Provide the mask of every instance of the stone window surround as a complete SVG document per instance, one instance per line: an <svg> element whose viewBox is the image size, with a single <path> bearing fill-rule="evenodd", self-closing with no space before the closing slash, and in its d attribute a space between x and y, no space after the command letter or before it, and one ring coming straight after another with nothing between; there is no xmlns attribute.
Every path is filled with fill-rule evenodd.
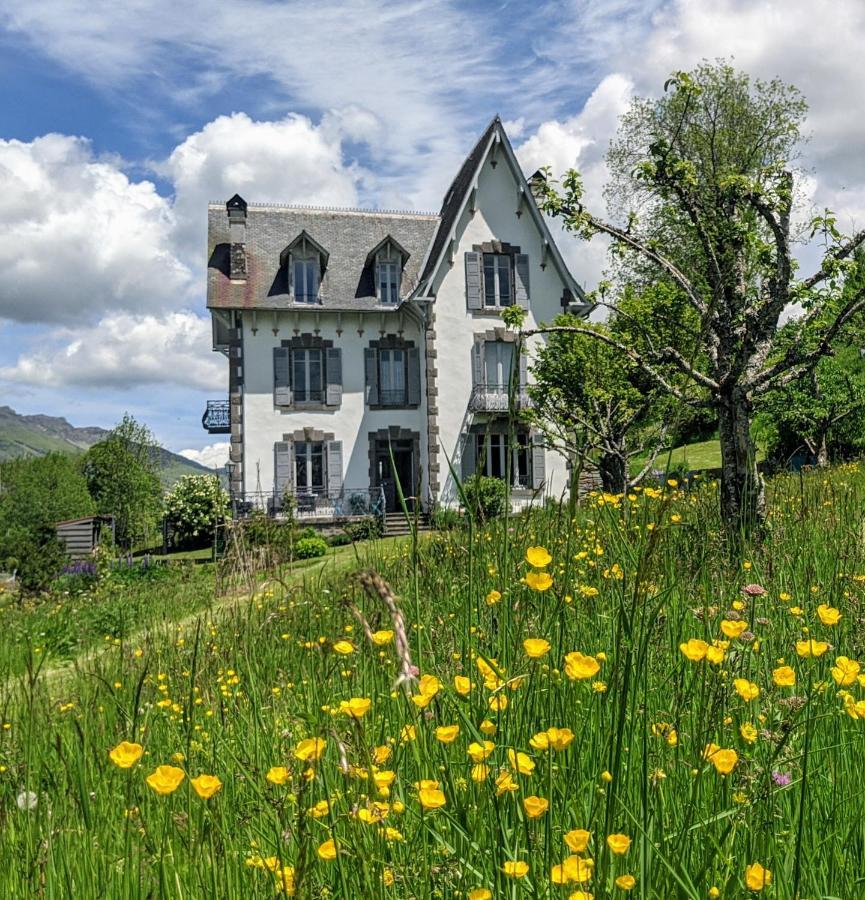
<svg viewBox="0 0 865 900"><path fill-rule="evenodd" d="M407 340L396 334L389 333L384 335L379 339L370 341L368 347L377 351L385 349L399 349L406 350L416 347L414 341ZM406 400L406 403L398 406L393 405L375 404L370 404L367 408L374 410L415 409L419 408L420 404L409 404ZM406 394L408 398L408 362L406 355L405 362ZM378 366L378 358L376 363Z"/></svg>
<svg viewBox="0 0 865 900"><path fill-rule="evenodd" d="M291 484L294 485L296 477L295 464L294 444L300 442L319 442L323 444L323 475L326 488L328 480L327 461L327 446L328 442L335 440L335 434L311 427L305 427L282 435L282 441L291 444L291 464L292 468L291 479Z"/></svg>
<svg viewBox="0 0 865 900"><path fill-rule="evenodd" d="M412 440L414 475L416 480L420 481L421 470L420 447L420 433L400 426L390 426L374 432L368 432L369 448L368 447L370 488L378 486L376 468L377 442L382 441Z"/></svg>
<svg viewBox="0 0 865 900"><path fill-rule="evenodd" d="M472 245L472 250L481 254L490 253L511 256L511 261L512 269L515 267L514 258L522 252L519 245L512 245L506 242L494 241ZM503 310L509 307L492 306L494 307L483 307L479 309L471 309L472 316L500 318ZM481 269L483 273L483 263Z"/></svg>
<svg viewBox="0 0 865 900"><path fill-rule="evenodd" d="M334 341L320 338L320 336L305 332L292 338L282 340L279 345L290 350L305 349L319 349L323 351L334 346ZM337 407L329 406L324 402L314 401L294 401L290 407L274 407L282 414L292 414L299 410L316 411L328 411L333 410ZM323 393L326 393L327 382L326 363L326 353L322 353L322 379ZM293 359L288 365L293 366Z"/></svg>
<svg viewBox="0 0 865 900"><path fill-rule="evenodd" d="M484 422L476 422L470 426L465 433L466 440L476 442L478 435L495 434L502 434L510 437L511 430L509 422L500 418L492 418ZM540 433L523 423L514 422L514 434L522 433L527 435L529 442L527 447L529 454L529 476L532 477L532 463L531 454L532 442ZM510 494L520 497L526 497L535 495L536 491L533 487L519 486L511 486Z"/></svg>

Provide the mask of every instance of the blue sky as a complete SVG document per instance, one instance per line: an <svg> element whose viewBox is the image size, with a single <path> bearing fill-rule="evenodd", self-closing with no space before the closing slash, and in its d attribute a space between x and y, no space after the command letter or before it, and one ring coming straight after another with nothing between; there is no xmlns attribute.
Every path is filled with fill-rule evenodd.
<svg viewBox="0 0 865 900"><path fill-rule="evenodd" d="M204 400L225 394L225 361L211 352L204 303L204 227L207 201L240 192L250 200L435 209L455 169L494 112L502 114L526 170L548 162L557 171L576 164L584 174L590 200L602 205L604 149L632 95L658 93L668 72L722 55L759 77L779 76L800 86L811 103L803 201L837 209L845 226L865 219L865 192L861 171L865 118L858 76L865 29L865 5L858 0L572 0L560 3L369 0L288 3L275 0L184 0L0 0L0 78L5 99L0 124L0 188L5 209L0 226L0 402L22 411L62 414L75 424L112 425L126 409L151 426L167 447L216 461L223 452L199 427ZM604 248L562 238L562 248L577 278L591 289L604 269Z"/></svg>

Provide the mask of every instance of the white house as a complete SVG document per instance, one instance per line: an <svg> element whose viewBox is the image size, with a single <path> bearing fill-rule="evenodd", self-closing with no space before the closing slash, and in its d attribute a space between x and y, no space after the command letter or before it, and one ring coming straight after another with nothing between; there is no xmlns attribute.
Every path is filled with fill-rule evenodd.
<svg viewBox="0 0 865 900"><path fill-rule="evenodd" d="M426 509L458 500L453 472L464 478L476 472L512 479L514 499L530 498L543 489L561 494L569 480L565 459L544 447L535 433L509 415L509 383L518 409L526 404L527 359L514 360L514 335L503 326L502 309L516 303L528 309L527 325L550 321L565 308L582 315L590 311L582 290L565 265L518 164L499 117L495 117L469 155L446 194L439 214L297 207L247 203L238 196L209 207L208 305L213 319L213 346L229 359L229 400L209 404L203 422L209 432L230 434L231 483L236 498L278 510L287 494L295 494L300 511L324 517L397 507L396 480L405 494Z"/></svg>

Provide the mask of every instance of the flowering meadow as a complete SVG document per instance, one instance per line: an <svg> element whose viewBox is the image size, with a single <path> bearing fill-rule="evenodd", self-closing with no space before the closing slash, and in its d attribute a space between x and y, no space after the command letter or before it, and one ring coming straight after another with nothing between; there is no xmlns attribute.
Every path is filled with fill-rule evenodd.
<svg viewBox="0 0 865 900"><path fill-rule="evenodd" d="M110 645L58 679L31 670L0 683L0 896L59 898L524 898L862 898L865 892L865 471L852 464L824 474L780 478L771 484L769 525L761 543L731 552L720 539L716 484L697 482L686 489L674 481L621 496L591 495L577 508L551 503L517 517L398 543L371 542L349 569L311 574L302 582L266 583L248 600Z"/></svg>

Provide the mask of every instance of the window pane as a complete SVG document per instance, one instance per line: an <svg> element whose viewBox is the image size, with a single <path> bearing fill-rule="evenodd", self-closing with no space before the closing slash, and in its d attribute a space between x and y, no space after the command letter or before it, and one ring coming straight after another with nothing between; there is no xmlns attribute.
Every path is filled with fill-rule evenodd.
<svg viewBox="0 0 865 900"><path fill-rule="evenodd" d="M314 400L319 399L322 391L322 352L319 350L311 350L307 352L309 363L309 378L308 382L310 395L309 399Z"/></svg>
<svg viewBox="0 0 865 900"><path fill-rule="evenodd" d="M311 486L316 489L323 489L324 485L324 459L323 444L320 442L310 444L311 452Z"/></svg>
<svg viewBox="0 0 865 900"><path fill-rule="evenodd" d="M496 257L492 254L484 254L483 260L484 264L484 284L485 306L493 306L497 305L496 298Z"/></svg>
<svg viewBox="0 0 865 900"><path fill-rule="evenodd" d="M501 306L508 306L511 302L511 284L510 257L506 256L498 256L498 270L499 302Z"/></svg>
<svg viewBox="0 0 865 900"><path fill-rule="evenodd" d="M304 442L299 442L295 444L295 462L296 474L295 483L297 491L302 491L308 487L307 444Z"/></svg>
<svg viewBox="0 0 865 900"><path fill-rule="evenodd" d="M490 454L491 460L490 475L497 478L503 478L505 474L504 457L504 435L494 434L490 436Z"/></svg>
<svg viewBox="0 0 865 900"><path fill-rule="evenodd" d="M306 400L308 387L306 361L307 351L303 350L295 350L292 355L293 359L293 387L295 400L300 401Z"/></svg>

